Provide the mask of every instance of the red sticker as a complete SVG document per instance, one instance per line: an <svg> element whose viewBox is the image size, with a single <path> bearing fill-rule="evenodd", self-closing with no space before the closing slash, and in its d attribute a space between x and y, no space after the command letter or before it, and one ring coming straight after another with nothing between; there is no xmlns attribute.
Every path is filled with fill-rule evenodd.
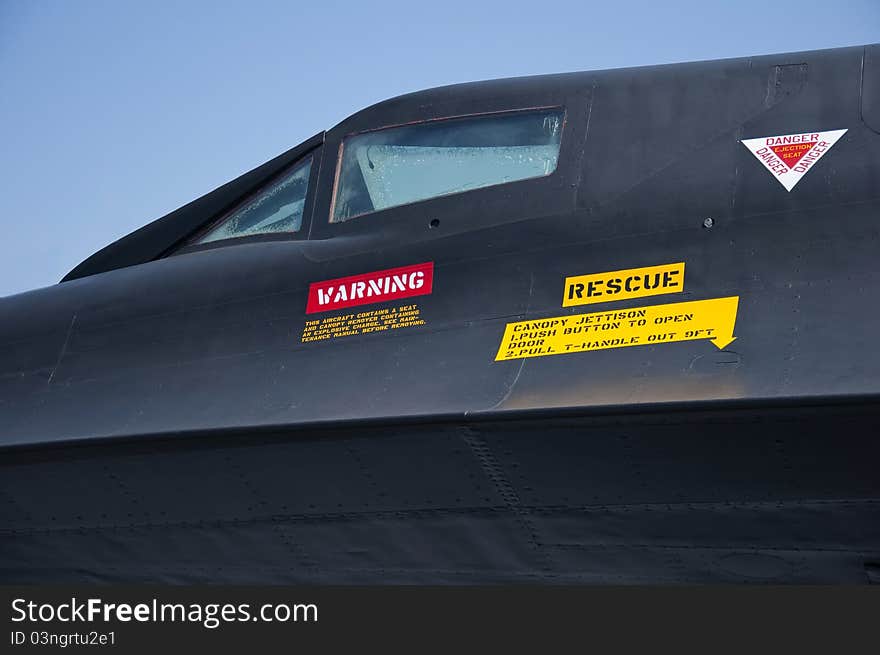
<svg viewBox="0 0 880 655"><path fill-rule="evenodd" d="M790 144L771 145L770 148L790 170L817 144L818 138L816 140Z"/></svg>
<svg viewBox="0 0 880 655"><path fill-rule="evenodd" d="M741 141L749 150L775 177L789 193L813 165L817 163L843 135L848 130L822 131L745 139Z"/></svg>
<svg viewBox="0 0 880 655"><path fill-rule="evenodd" d="M383 302L423 295L432 294L433 276L433 262L418 264L329 280L310 284L306 310L306 314L335 310L360 305Z"/></svg>

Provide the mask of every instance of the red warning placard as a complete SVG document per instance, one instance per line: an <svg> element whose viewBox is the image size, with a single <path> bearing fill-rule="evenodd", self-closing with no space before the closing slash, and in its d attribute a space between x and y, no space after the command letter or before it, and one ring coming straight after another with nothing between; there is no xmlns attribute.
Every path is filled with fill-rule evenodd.
<svg viewBox="0 0 880 655"><path fill-rule="evenodd" d="M779 144L770 146L770 148L782 161L790 169L794 167L816 144L819 141L810 141L791 144Z"/></svg>
<svg viewBox="0 0 880 655"><path fill-rule="evenodd" d="M847 130L839 130L761 137L742 140L743 145L773 174L786 190L791 191L794 187L812 166L817 163Z"/></svg>
<svg viewBox="0 0 880 655"><path fill-rule="evenodd" d="M433 285L433 262L423 263L340 278L310 284L306 310L306 314L346 308L361 305L389 301L404 298L431 294Z"/></svg>

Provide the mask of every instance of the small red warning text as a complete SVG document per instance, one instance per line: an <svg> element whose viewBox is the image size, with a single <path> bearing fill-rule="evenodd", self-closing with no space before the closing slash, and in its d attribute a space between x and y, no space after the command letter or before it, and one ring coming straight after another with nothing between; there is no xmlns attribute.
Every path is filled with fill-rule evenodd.
<svg viewBox="0 0 880 655"><path fill-rule="evenodd" d="M743 145L771 172L785 189L790 192L813 165L846 133L846 129L761 137L742 140Z"/></svg>
<svg viewBox="0 0 880 655"><path fill-rule="evenodd" d="M819 140L819 134L804 134L802 135L794 135L782 137L771 137L767 138L767 145L790 170L814 147Z"/></svg>
<svg viewBox="0 0 880 655"><path fill-rule="evenodd" d="M318 282L310 284L306 310L306 314L321 312L423 295L432 294L433 276L433 261L418 264Z"/></svg>

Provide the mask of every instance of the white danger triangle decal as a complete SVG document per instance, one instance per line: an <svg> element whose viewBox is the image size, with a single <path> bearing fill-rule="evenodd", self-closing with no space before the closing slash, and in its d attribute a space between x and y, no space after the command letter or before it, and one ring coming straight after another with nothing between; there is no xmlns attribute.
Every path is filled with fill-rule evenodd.
<svg viewBox="0 0 880 655"><path fill-rule="evenodd" d="M843 129L830 131L762 137L742 140L743 145L770 171L789 193L811 167L832 147L847 130Z"/></svg>

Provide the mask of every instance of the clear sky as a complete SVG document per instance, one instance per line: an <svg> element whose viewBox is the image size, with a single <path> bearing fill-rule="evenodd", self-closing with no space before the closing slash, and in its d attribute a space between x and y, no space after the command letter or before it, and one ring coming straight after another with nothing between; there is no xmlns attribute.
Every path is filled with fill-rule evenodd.
<svg viewBox="0 0 880 655"><path fill-rule="evenodd" d="M0 0L0 296L52 284L92 252L233 178L372 103L398 94L444 84L502 77L764 54L880 42L880 0L582 0L400 1L179 1Z"/></svg>

